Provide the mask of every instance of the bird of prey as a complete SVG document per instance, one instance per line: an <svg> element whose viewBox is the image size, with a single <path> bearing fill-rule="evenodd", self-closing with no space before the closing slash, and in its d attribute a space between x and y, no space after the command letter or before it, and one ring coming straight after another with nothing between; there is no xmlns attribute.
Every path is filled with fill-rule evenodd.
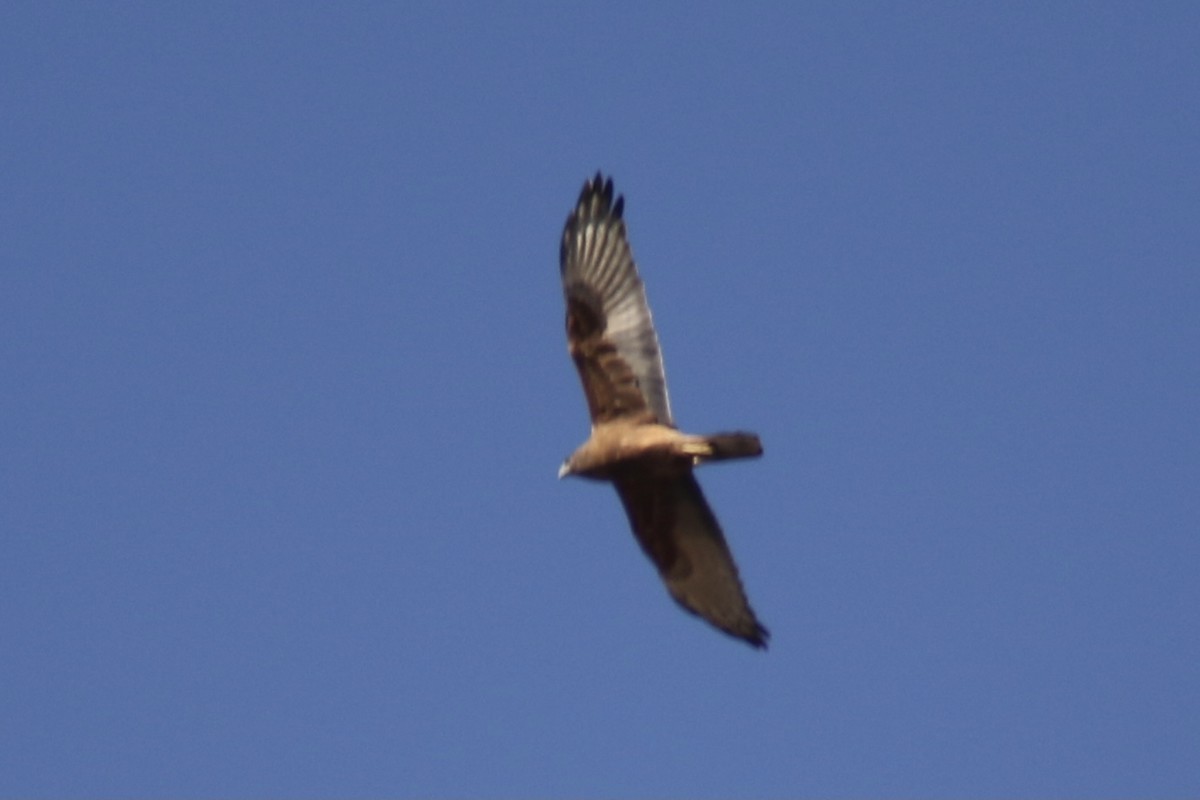
<svg viewBox="0 0 1200 800"><path fill-rule="evenodd" d="M674 601L722 631L764 649L769 634L751 609L721 530L692 472L695 466L710 461L761 456L763 450L757 434L737 432L704 436L684 434L676 428L670 411L662 357L643 286L634 262L623 219L624 197L613 198L613 183L598 173L584 187L566 223L560 249L560 270L565 299L568 349L580 376L592 420L591 437L562 464L558 477L574 475L614 484L638 543L656 567Z"/></svg>

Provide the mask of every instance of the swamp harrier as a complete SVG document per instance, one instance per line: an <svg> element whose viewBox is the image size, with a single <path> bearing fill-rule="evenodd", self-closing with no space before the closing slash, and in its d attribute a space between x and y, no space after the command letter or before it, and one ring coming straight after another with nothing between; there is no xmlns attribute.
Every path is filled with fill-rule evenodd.
<svg viewBox="0 0 1200 800"><path fill-rule="evenodd" d="M657 568L671 596L686 610L699 616L726 633L759 648L765 647L769 633L758 621L745 596L736 567L719 526L692 472L695 466L710 461L761 456L763 450L757 434L739 432L699 436L679 432L671 416L661 354L643 286L634 263L623 219L623 196L613 200L613 183L598 174L583 187L576 207L567 219L560 250L560 269L567 309L566 323L569 352L579 372L592 420L591 437L562 464L558 477L576 475L614 484L639 545Z"/></svg>

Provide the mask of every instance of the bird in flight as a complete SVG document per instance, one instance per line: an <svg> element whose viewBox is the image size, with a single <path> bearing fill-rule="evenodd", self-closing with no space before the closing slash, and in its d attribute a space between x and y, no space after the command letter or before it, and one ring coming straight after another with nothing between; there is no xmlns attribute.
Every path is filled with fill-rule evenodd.
<svg viewBox="0 0 1200 800"><path fill-rule="evenodd" d="M614 484L638 543L657 568L669 592L681 606L726 633L759 648L765 648L769 634L750 607L722 531L693 474L694 467L712 461L760 456L763 451L758 435L741 431L703 436L684 434L676 428L670 411L662 357L643 285L636 269L623 220L624 197L614 198L612 181L598 174L584 186L564 229L560 253L560 270L566 305L568 351L578 370L592 421L591 436L562 464L558 477L573 475Z"/></svg>

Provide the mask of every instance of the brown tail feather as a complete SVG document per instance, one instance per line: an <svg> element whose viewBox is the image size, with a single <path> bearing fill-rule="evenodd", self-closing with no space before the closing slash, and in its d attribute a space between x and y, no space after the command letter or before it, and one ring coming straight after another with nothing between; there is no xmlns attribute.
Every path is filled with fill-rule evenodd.
<svg viewBox="0 0 1200 800"><path fill-rule="evenodd" d="M710 435L704 438L713 452L703 460L719 460L754 457L762 455L763 449L760 439L756 434L744 432L730 432Z"/></svg>

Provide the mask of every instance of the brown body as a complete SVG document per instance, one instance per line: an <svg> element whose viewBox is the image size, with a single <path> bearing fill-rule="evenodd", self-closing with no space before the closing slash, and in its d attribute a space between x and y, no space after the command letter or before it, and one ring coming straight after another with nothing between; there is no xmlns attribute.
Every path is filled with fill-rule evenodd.
<svg viewBox="0 0 1200 800"><path fill-rule="evenodd" d="M701 462L761 456L762 445L755 434L738 432L699 436L679 432L671 416L660 350L642 285L626 238L622 197L613 202L612 183L597 176L586 184L564 230L560 261L567 312L568 349L580 375L592 420L591 436L561 467L559 477L574 475L614 483L638 542L656 566L673 598L689 611L757 647L765 647L768 634L752 611L720 528L692 472Z"/></svg>
<svg viewBox="0 0 1200 800"><path fill-rule="evenodd" d="M684 434L673 427L654 423L633 424L618 421L601 424L593 428L591 437L581 445L563 465L561 477L571 474L599 480L611 480L625 468L636 465L659 474L674 474L708 461L761 455L762 449L757 435L742 433L720 434L709 437Z"/></svg>

